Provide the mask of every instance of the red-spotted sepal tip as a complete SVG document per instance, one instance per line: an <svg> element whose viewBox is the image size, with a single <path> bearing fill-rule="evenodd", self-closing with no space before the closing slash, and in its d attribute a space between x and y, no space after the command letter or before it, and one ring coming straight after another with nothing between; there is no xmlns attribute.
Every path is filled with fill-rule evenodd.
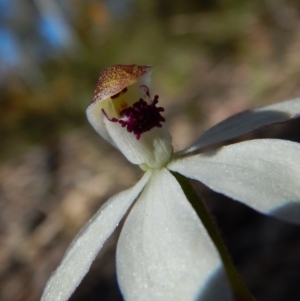
<svg viewBox="0 0 300 301"><path fill-rule="evenodd" d="M116 65L109 67L103 71L99 78L92 103L98 101L100 101L118 94L124 89L138 81L139 78L152 70L152 66L128 65Z"/></svg>

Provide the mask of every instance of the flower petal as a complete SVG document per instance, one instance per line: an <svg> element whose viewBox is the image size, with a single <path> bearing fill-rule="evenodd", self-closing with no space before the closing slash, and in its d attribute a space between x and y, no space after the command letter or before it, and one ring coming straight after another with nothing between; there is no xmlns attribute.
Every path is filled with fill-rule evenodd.
<svg viewBox="0 0 300 301"><path fill-rule="evenodd" d="M274 124L283 122L300 116L300 97L295 99L278 103L249 111L245 111L230 117L219 123L208 130L201 135L192 146L185 150L179 152L180 155L184 155L193 152L197 151L205 147L209 146L229 140L263 127Z"/></svg>
<svg viewBox="0 0 300 301"><path fill-rule="evenodd" d="M204 288L207 281L220 263L220 258L209 236L176 180L166 169L155 173L134 206L126 220L119 239L117 249L117 274L120 287L126 301L135 301L139 300L148 301L193 301Z"/></svg>
<svg viewBox="0 0 300 301"><path fill-rule="evenodd" d="M107 201L92 218L81 231L74 240L68 249L61 263L48 282L43 293L41 301L63 301L69 298L79 284L82 279L88 271L94 259L106 240L114 230L134 200L139 194L150 177L151 173L146 173L140 181L134 186L114 196Z"/></svg>
<svg viewBox="0 0 300 301"><path fill-rule="evenodd" d="M288 141L275 139L258 139L231 145L208 152L177 160L169 165L169 169L173 170L193 179L199 180L212 189L234 199L238 200L259 211L280 217L285 220L292 222L300 222L300 216L295 217L287 213L283 216L272 211L286 205L296 204L300 205L300 144Z"/></svg>

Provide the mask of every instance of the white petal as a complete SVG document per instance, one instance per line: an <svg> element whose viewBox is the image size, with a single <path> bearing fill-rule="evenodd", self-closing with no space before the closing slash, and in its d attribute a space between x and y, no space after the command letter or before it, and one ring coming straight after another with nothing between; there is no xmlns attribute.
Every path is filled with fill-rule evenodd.
<svg viewBox="0 0 300 301"><path fill-rule="evenodd" d="M178 160L170 164L169 168L193 179L199 180L212 189L232 198L240 201L261 212L276 215L280 217L280 213L276 210L283 206L291 205L300 206L300 144L288 141L272 139L258 139L235 144L217 149L214 151L196 155ZM288 211L280 218L292 222L300 222L300 216L292 216ZM274 214L273 209L278 212Z"/></svg>
<svg viewBox="0 0 300 301"><path fill-rule="evenodd" d="M172 138L168 131L164 127L160 128L156 127L150 131L142 134L138 141L133 133L130 133L118 123L113 123L106 119L104 122L110 136L120 150L128 160L134 164L138 164L139 165L144 164L152 168L159 168L163 166L170 161L173 152L172 143Z"/></svg>
<svg viewBox="0 0 300 301"><path fill-rule="evenodd" d="M117 248L117 274L120 287L126 301L194 301L197 296L204 288L207 281L215 269L220 263L220 258L211 240L206 231L175 178L166 170L162 170L153 175L150 181L130 212L120 235Z"/></svg>
<svg viewBox="0 0 300 301"><path fill-rule="evenodd" d="M88 271L94 259L106 240L114 230L134 200L141 191L149 179L151 173L146 173L140 181L134 186L110 198L99 210L80 232L69 247L61 263L48 282L46 286L41 301L63 301L69 298Z"/></svg>
<svg viewBox="0 0 300 301"><path fill-rule="evenodd" d="M191 147L178 153L182 155L190 153L211 145L223 142L237 137L265 126L286 121L299 116L300 114L300 98L278 103L249 111L245 111L230 117L219 123L202 134Z"/></svg>

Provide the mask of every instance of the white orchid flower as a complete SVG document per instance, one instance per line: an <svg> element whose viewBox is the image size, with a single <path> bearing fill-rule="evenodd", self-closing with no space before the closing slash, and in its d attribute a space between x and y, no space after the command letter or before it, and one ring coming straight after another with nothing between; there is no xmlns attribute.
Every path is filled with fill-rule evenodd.
<svg viewBox="0 0 300 301"><path fill-rule="evenodd" d="M106 69L100 77L93 101L87 109L88 120L100 135L119 149L131 163L139 165L146 172L136 185L112 197L99 210L76 237L66 253L61 263L48 282L42 297L42 301L63 301L69 298L88 271L95 257L131 206L120 236L117 247L117 277L125 301L194 301L204 289L213 272L221 265L220 257L206 230L171 171L202 182L210 188L229 197L244 203L260 212L277 216L287 221L300 222L299 214L295 214L295 210L279 210L299 204L300 197L300 147L298 143L275 139L259 139L228 145L209 152L200 152L203 148L231 139L261 127L285 121L298 116L300 112L300 99L291 100L235 115L220 123L207 131L187 150L174 154L171 142L171 137L163 125L162 108L158 106L158 96L153 97L150 91L150 81L151 67L132 65L128 66L118 65Z"/></svg>

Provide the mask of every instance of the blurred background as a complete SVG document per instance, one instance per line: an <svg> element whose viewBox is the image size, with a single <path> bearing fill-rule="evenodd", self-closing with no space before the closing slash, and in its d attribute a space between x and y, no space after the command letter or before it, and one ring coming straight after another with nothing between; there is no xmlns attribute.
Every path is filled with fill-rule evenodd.
<svg viewBox="0 0 300 301"><path fill-rule="evenodd" d="M154 66L152 81L154 93L159 94L161 105L166 108L165 116L177 150L187 147L202 131L230 115L242 110L300 96L300 2L295 0L257 0L249 1L227 0L48 0L0 0L0 301L34 301L39 299L46 281L60 261L67 246L80 228L109 196L133 184L141 175L139 168L132 166L116 151L96 134L86 121L85 110L91 100L100 72L112 64L148 64ZM224 239L243 278L258 300L300 300L300 228L264 217L241 205L199 186L221 230ZM114 257L116 240L121 229L117 229L98 257L90 272L71 299L73 301L122 301L116 282ZM299 122L294 120L288 124L266 128L242 138L274 137L300 141Z"/></svg>

